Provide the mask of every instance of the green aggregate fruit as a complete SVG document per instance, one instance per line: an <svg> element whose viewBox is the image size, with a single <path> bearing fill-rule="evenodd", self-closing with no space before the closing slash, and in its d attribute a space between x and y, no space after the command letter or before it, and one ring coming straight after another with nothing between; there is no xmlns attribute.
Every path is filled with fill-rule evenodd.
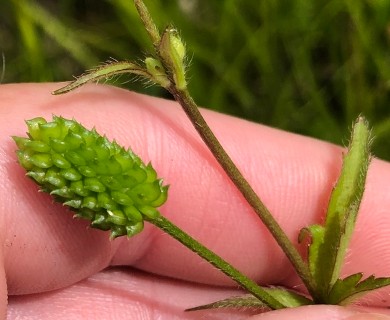
<svg viewBox="0 0 390 320"><path fill-rule="evenodd" d="M155 171L150 164L146 165L131 151L119 146L115 141L111 142L105 137L98 134L94 129L88 130L76 121L66 119L62 117L53 116L52 122L48 122L43 118L39 117L26 121L28 129L28 138L13 137L18 147L17 154L19 162L27 171L27 175L40 185L41 190L50 193L58 201L68 206L76 212L75 217L91 220L91 226L103 230L110 230L113 238L124 235L131 236L136 234L143 230L144 219L151 220L159 217L160 213L156 208L162 205L167 199L168 186L163 186L162 179L158 179Z"/></svg>

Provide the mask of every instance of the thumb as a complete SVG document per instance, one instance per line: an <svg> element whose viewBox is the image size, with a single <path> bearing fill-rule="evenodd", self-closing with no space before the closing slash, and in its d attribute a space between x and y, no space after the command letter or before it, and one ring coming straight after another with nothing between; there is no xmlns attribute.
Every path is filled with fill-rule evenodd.
<svg viewBox="0 0 390 320"><path fill-rule="evenodd" d="M311 305L295 308L288 308L269 312L257 315L250 318L252 320L300 320L304 319L319 320L390 320L390 317L381 314L373 313L362 313L352 309L343 307L327 305Z"/></svg>

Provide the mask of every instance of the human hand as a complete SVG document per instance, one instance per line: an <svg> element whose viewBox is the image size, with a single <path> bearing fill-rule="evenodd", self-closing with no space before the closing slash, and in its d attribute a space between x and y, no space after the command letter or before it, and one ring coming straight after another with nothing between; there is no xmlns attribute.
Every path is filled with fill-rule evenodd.
<svg viewBox="0 0 390 320"><path fill-rule="evenodd" d="M108 233L88 228L85 221L71 219L72 214L60 204L54 204L48 194L38 193L34 183L25 178L24 171L16 162L15 146L10 137L27 131L23 120L39 116L50 117L54 114L76 119L88 128L96 126L97 130L125 146L129 146L146 162L151 161L158 173L170 186L168 202L161 208L162 214L259 283L303 289L287 259L266 230L218 165L176 103L140 95L111 87L89 86L63 96L51 96L50 91L59 88L59 84L0 85L0 162L0 175L4 181L0 195L0 233L3 246L0 268L0 311L5 319L8 284L8 319L245 319L255 313L216 310L184 313L184 309L240 294L235 285L221 273L153 226L147 225L142 233L130 239L123 237L110 241ZM203 110L205 117L221 142L292 240L302 227L321 221L331 190L340 170L342 149L333 145ZM390 164L374 159L369 172L366 191L344 271L345 275L360 271L367 275L389 276L390 248L388 209L390 197L386 184L390 179ZM311 306L256 315L252 319L343 319L356 313L357 309L332 306ZM363 310L389 315L387 297L390 290L385 288L366 296Z"/></svg>

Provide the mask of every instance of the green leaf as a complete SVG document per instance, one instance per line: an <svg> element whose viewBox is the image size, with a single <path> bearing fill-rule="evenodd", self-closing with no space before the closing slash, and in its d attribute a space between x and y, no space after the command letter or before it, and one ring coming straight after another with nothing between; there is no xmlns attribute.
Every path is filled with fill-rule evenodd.
<svg viewBox="0 0 390 320"><path fill-rule="evenodd" d="M371 140L370 132L366 120L360 116L355 123L352 131L352 135L347 154L344 157L340 176L332 192L326 216L325 226L313 226L303 229L300 236L301 241L305 233L311 234L311 244L309 248L309 268L315 280L320 299L319 303L328 303L330 290L340 276L340 272L348 245L354 228L359 208L363 195L366 177L371 156L369 151Z"/></svg>
<svg viewBox="0 0 390 320"><path fill-rule="evenodd" d="M329 303L332 304L345 305L360 297L360 296L369 291L381 288L390 285L390 278L376 278L372 275L364 280L359 282L364 275L361 273L357 273L349 276L343 279L338 279L335 283L329 295Z"/></svg>
<svg viewBox="0 0 390 320"><path fill-rule="evenodd" d="M209 304L199 306L187 309L186 311L193 311L210 309L223 308L251 308L256 309L269 310L268 306L254 296L246 294L246 295L232 297L214 302ZM267 293L287 307L297 307L311 304L314 302L295 292L293 292L283 288L263 288Z"/></svg>
<svg viewBox="0 0 390 320"><path fill-rule="evenodd" d="M136 75L142 76L148 79L152 80L148 72L138 65L127 61L113 61L102 65L94 69L88 71L84 74L78 77L73 81L64 87L54 91L53 94L57 95L66 93L71 91L89 82L94 82L98 81L102 79L107 79L113 76L125 73L130 73Z"/></svg>

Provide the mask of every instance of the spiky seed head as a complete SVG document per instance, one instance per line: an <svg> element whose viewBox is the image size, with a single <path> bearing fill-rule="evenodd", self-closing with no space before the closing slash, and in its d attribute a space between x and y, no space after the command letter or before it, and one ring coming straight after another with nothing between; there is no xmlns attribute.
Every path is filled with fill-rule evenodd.
<svg viewBox="0 0 390 320"><path fill-rule="evenodd" d="M13 137L18 147L17 154L19 162L27 171L27 175L40 185L41 190L49 193L57 200L76 212L75 216L90 220L92 227L104 230L110 230L113 238L124 235L132 236L143 230L144 219L156 219L160 214L157 208L166 202L168 187L163 185L162 179L158 179L155 171L150 164L146 165L130 149L126 149L98 134L94 129L88 130L75 120L71 120L61 117L53 116L52 121L48 122L43 118L39 117L26 121L28 129L28 137Z"/></svg>

